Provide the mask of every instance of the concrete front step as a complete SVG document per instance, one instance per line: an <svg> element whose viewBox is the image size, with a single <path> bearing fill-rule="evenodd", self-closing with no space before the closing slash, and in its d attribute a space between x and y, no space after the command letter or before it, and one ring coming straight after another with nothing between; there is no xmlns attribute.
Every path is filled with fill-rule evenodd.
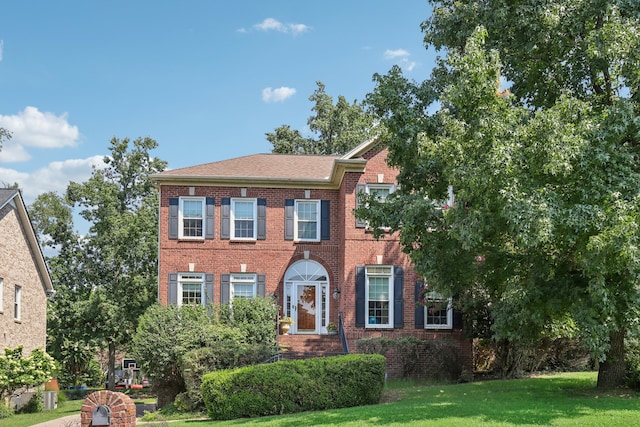
<svg viewBox="0 0 640 427"><path fill-rule="evenodd" d="M296 352L333 353L338 353L342 352L342 347L340 339L338 335L278 335L278 342L282 349L287 351Z"/></svg>

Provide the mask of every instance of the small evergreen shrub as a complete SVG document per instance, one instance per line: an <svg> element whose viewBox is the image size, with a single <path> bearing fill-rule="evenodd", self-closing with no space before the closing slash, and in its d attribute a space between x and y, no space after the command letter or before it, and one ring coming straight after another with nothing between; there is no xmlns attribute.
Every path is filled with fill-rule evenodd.
<svg viewBox="0 0 640 427"><path fill-rule="evenodd" d="M204 375L202 382L202 393L209 417L218 420L281 414L374 404L379 402L384 384L385 370L385 358L380 355L353 354L344 356L324 357L301 360L285 361L214 372Z"/></svg>
<svg viewBox="0 0 640 427"><path fill-rule="evenodd" d="M42 390L40 389L34 392L29 401L18 410L17 413L24 414L38 413L44 411L44 403Z"/></svg>

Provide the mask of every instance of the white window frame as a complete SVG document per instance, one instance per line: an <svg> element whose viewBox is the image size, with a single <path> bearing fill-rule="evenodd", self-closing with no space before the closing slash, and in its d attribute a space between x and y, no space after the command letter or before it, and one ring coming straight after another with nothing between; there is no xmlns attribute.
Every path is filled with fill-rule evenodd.
<svg viewBox="0 0 640 427"><path fill-rule="evenodd" d="M303 199L296 199L294 203L294 240L301 242L306 241L315 242L319 242L321 239L321 200ZM298 207L305 204L316 204L316 216L315 220L316 224L316 237L311 239L307 238L299 238L299 224L301 221L310 222L299 218L298 211Z"/></svg>
<svg viewBox="0 0 640 427"><path fill-rule="evenodd" d="M4 279L2 278L0 278L0 313L3 313L4 311L4 304L3 300L4 290Z"/></svg>
<svg viewBox="0 0 640 427"><path fill-rule="evenodd" d="M389 265L369 265L365 267L365 328L394 328L394 267ZM370 280L374 278L387 278L388 280L387 295L388 315L387 323L382 324L376 323L371 323L370 320L375 316L370 316L369 312L370 308Z"/></svg>
<svg viewBox="0 0 640 427"><path fill-rule="evenodd" d="M424 309L424 325L425 329L453 329L453 315L452 298L443 297L442 295L435 292L428 292L426 295L427 304L425 304ZM434 300L440 303L447 303L446 323L428 323L429 315L429 301L434 301Z"/></svg>
<svg viewBox="0 0 640 427"><path fill-rule="evenodd" d="M14 320L19 321L21 320L22 308L22 286L18 285L15 285L14 298Z"/></svg>
<svg viewBox="0 0 640 427"><path fill-rule="evenodd" d="M204 273L188 273L178 273L177 295L178 295L177 301L177 305L181 306L184 305L184 285L193 285L195 284L200 285L200 305L205 305L205 277Z"/></svg>
<svg viewBox="0 0 640 427"><path fill-rule="evenodd" d="M236 291L235 289L236 285L245 285L252 284L252 294L247 298L255 298L257 295L257 275L250 273L232 273L230 276L230 301L236 298L243 298L247 296L236 296Z"/></svg>
<svg viewBox="0 0 640 427"><path fill-rule="evenodd" d="M366 195L371 195L373 189L389 189L389 195L395 192L396 188L396 184L382 183L373 183L369 184L366 184L365 191ZM388 230L391 228L387 226L382 226L381 229L384 230ZM366 226L369 230L372 228L368 222ZM381 202L386 203L386 199Z"/></svg>
<svg viewBox="0 0 640 427"><path fill-rule="evenodd" d="M257 240L257 198L231 198L230 215L230 235L232 240L237 240L252 241ZM240 236L236 236L236 220L235 216L236 208L236 203L252 203L253 207L252 211L253 219L253 235L249 237Z"/></svg>
<svg viewBox="0 0 640 427"><path fill-rule="evenodd" d="M206 201L205 197L185 196L179 197L179 239L187 239L202 240L205 238L206 230ZM201 216L200 218L202 222L202 232L200 236L186 236L184 232L184 220L193 219L184 216L184 202L191 202L196 201L201 203ZM197 220L197 217L192 218Z"/></svg>

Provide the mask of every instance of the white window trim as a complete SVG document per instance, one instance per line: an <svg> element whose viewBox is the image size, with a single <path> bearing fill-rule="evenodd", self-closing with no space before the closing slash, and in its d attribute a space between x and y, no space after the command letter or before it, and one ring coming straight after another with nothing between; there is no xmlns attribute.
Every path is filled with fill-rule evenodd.
<svg viewBox="0 0 640 427"><path fill-rule="evenodd" d="M425 305L424 310L424 319L425 323L424 325L425 329L438 330L449 329L453 329L453 313L452 298L446 298L435 292L429 292L426 296L427 300L434 299L436 300L447 301L447 324L427 324L428 314L428 305Z"/></svg>
<svg viewBox="0 0 640 427"><path fill-rule="evenodd" d="M371 195L371 189L389 189L389 195L395 192L396 188L396 184L374 183L366 184L365 188L365 192L367 195ZM390 230L390 227L386 226L383 226L379 229L386 231ZM367 221L366 228L369 230L373 229ZM386 203L386 199L385 201L384 203Z"/></svg>
<svg viewBox="0 0 640 427"><path fill-rule="evenodd" d="M235 297L235 284L247 284L251 283L253 287L251 299L257 297L257 275L249 273L232 273L230 276L230 303ZM251 277L251 279L248 278Z"/></svg>
<svg viewBox="0 0 640 427"><path fill-rule="evenodd" d="M294 203L294 241L303 242L319 242L321 239L321 200L305 199L296 199ZM317 211L316 222L316 239L306 239L298 238L298 226L299 222L298 213L298 209L299 203L304 204L315 203L317 206L316 213Z"/></svg>
<svg viewBox="0 0 640 427"><path fill-rule="evenodd" d="M178 273L177 296L177 305L182 307L184 297L183 288L183 284L200 284L201 300L199 305L205 305L205 275L202 273Z"/></svg>
<svg viewBox="0 0 640 427"><path fill-rule="evenodd" d="M373 265L369 266L365 266L365 328L370 328L383 329L381 328L392 329L394 326L394 267L389 265ZM389 307L388 324L373 324L369 323L369 317L368 313L369 307L369 277L389 277L388 292L388 301ZM390 273L369 273L369 268L373 269L378 268L388 268Z"/></svg>
<svg viewBox="0 0 640 427"><path fill-rule="evenodd" d="M206 232L206 197L187 196L183 196L179 198L179 218L178 216L179 225L178 230L180 239L204 240ZM184 222L183 207L185 201L200 201L202 206L201 216L202 222L202 236L184 236Z"/></svg>
<svg viewBox="0 0 640 427"><path fill-rule="evenodd" d="M253 241L257 240L257 198L231 198L230 215L230 238L233 240L249 241ZM253 237L235 237L235 206L236 202L253 202Z"/></svg>
<svg viewBox="0 0 640 427"><path fill-rule="evenodd" d="M14 303L14 320L19 321L21 320L22 308L22 286L16 285L15 284Z"/></svg>

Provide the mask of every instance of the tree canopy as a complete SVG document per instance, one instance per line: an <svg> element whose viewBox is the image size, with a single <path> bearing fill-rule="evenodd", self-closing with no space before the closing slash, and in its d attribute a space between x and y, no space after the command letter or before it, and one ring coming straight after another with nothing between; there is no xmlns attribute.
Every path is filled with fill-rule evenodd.
<svg viewBox="0 0 640 427"><path fill-rule="evenodd" d="M283 125L266 134L266 138L273 146L273 153L290 154L313 154L328 155L345 154L353 148L371 137L373 129L373 118L366 110L363 104L356 101L349 103L344 96L339 96L335 106L333 102L333 98L325 93L325 85L321 82L317 82L317 88L309 98L315 104L312 108L314 114L308 118L307 123L312 136L306 137L298 130L294 130L288 125Z"/></svg>
<svg viewBox="0 0 640 427"><path fill-rule="evenodd" d="M399 168L400 189L389 203L358 214L367 216L372 225L386 225L400 231L402 244L430 288L446 293L481 298L490 303L493 337L515 341L536 337L552 320L571 318L594 355L600 360L599 387L617 386L624 378L624 336L628 330L637 328L640 275L640 113L636 95L639 82L640 6L636 1L578 2L526 0L487 2L478 0L469 2L433 1L433 16L423 23L425 42L445 52L428 80L418 83L406 79L398 68L374 77L377 87L367 100L388 130L389 163ZM445 205L448 186L455 188L455 204Z"/></svg>
<svg viewBox="0 0 640 427"><path fill-rule="evenodd" d="M58 253L48 260L56 283L57 293L50 310L51 346L53 354L66 361L67 369L81 371L93 349L107 347L109 351L110 384L113 382L113 368L116 350L128 346L139 318L156 299L157 273L157 243L158 203L157 192L148 176L163 170L167 163L149 155L158 144L151 138L139 138L135 140L113 138L110 143L110 156L104 157L105 167L94 169L91 177L83 183L70 182L65 197L50 193L39 196L31 208L34 225L45 246L55 247ZM88 232L82 236L75 231L73 212L76 211L88 224Z"/></svg>

